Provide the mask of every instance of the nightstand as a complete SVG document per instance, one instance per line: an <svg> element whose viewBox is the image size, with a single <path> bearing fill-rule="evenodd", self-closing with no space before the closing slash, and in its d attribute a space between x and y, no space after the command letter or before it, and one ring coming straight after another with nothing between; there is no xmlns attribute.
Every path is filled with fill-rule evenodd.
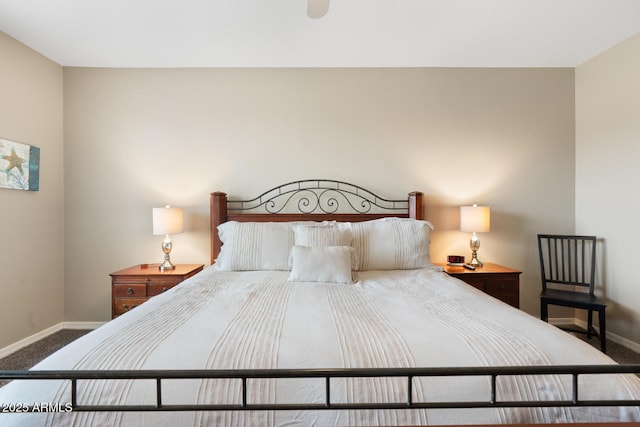
<svg viewBox="0 0 640 427"><path fill-rule="evenodd" d="M141 264L109 274L112 278L112 319L140 305L153 296L160 294L199 272L203 270L204 264L177 264L175 269L170 270L160 271L157 264Z"/></svg>
<svg viewBox="0 0 640 427"><path fill-rule="evenodd" d="M451 276L455 277L496 298L514 307L519 308L519 276L522 272L493 263L487 263L473 271L460 266L449 266L444 263L436 263L444 268L444 271Z"/></svg>

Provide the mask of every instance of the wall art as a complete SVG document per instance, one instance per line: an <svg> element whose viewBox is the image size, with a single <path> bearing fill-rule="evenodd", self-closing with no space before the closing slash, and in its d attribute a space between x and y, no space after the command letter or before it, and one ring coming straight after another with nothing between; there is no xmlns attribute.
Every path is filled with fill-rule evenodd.
<svg viewBox="0 0 640 427"><path fill-rule="evenodd" d="M22 190L35 191L39 191L39 175L40 149L30 145L0 138L0 188L17 189Z"/></svg>

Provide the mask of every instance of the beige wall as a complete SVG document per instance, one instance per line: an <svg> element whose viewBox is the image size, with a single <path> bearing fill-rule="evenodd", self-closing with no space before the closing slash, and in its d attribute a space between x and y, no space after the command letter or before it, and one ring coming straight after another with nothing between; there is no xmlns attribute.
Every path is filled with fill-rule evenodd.
<svg viewBox="0 0 640 427"><path fill-rule="evenodd" d="M219 189L237 197L247 197L290 180L319 177L351 181L387 197L402 197L411 190L425 191L429 218L437 225L432 244L433 259L442 261L448 252L469 255L467 235L456 231L458 205L476 202L492 206L492 231L481 238L480 258L522 269L522 307L537 316L539 284L535 237L536 232L573 232L574 223L574 71L570 69L96 69L66 68L64 74L65 147L66 307L66 321L97 321L110 319L110 272L135 264L161 261L160 237L151 235L151 208L168 203L186 208L186 232L174 237L173 261L209 263L208 194Z"/></svg>
<svg viewBox="0 0 640 427"><path fill-rule="evenodd" d="M640 344L640 284L633 270L638 257L638 243L640 236L637 225L640 214L639 177L640 161L640 36L639 34L576 68L576 232L598 235L603 241L598 274L603 293L609 301L607 311L607 330Z"/></svg>
<svg viewBox="0 0 640 427"><path fill-rule="evenodd" d="M0 189L0 349L63 321L64 271L63 184L63 68L0 32L0 137L37 146L41 148L40 179L40 190L36 192ZM0 160L0 169L5 166Z"/></svg>

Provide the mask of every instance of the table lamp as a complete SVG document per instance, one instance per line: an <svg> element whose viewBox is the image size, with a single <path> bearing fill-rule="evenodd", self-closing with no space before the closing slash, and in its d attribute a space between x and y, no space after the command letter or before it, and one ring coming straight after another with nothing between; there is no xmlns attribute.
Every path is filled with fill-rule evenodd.
<svg viewBox="0 0 640 427"><path fill-rule="evenodd" d="M159 267L160 271L170 270L175 268L170 259L170 254L172 247L172 243L170 235L175 234L180 234L183 230L183 212L181 208L171 208L168 204L163 208L153 208L153 235L166 235L162 243L162 250L164 254L164 261Z"/></svg>
<svg viewBox="0 0 640 427"><path fill-rule="evenodd" d="M476 267L480 267L484 264L477 259L477 252L480 246L480 242L476 233L490 231L490 208L487 206L479 206L476 203L472 206L460 206L460 231L471 232L472 236L470 240L470 248L472 251L472 259L468 264Z"/></svg>

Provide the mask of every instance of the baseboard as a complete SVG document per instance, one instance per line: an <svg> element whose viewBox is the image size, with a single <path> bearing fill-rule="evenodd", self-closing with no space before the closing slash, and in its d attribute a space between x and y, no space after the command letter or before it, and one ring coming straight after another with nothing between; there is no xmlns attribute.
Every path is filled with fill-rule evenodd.
<svg viewBox="0 0 640 427"><path fill-rule="evenodd" d="M614 333L612 333L607 330L606 337L607 339L630 349L636 352L640 353L640 344L637 343L626 338L620 336ZM587 322L580 319L575 319L575 325L580 327L586 330L587 326ZM597 331L599 329L595 324L594 327Z"/></svg>
<svg viewBox="0 0 640 427"><path fill-rule="evenodd" d="M50 327L35 334L25 338L4 348L0 349L0 358L5 357L27 346L52 334L62 329L63 327L63 322L58 324Z"/></svg>
<svg viewBox="0 0 640 427"><path fill-rule="evenodd" d="M103 325L108 322L63 322L62 325L63 325L62 329L85 330L92 330L97 328Z"/></svg>
<svg viewBox="0 0 640 427"><path fill-rule="evenodd" d="M612 341L638 353L640 353L640 344L623 337L611 332L607 331L606 336L607 339ZM587 328L587 322L580 319L570 318L550 318L549 323L560 326L576 326L586 330ZM594 327L597 331L599 329L596 324Z"/></svg>
<svg viewBox="0 0 640 427"><path fill-rule="evenodd" d="M579 326L575 323L577 323L578 319L570 318L549 318L549 323L559 326Z"/></svg>
<svg viewBox="0 0 640 427"><path fill-rule="evenodd" d="M0 350L0 358L3 358L21 349L42 339L63 329L95 329L107 322L62 322L52 326L39 332L1 349Z"/></svg>

